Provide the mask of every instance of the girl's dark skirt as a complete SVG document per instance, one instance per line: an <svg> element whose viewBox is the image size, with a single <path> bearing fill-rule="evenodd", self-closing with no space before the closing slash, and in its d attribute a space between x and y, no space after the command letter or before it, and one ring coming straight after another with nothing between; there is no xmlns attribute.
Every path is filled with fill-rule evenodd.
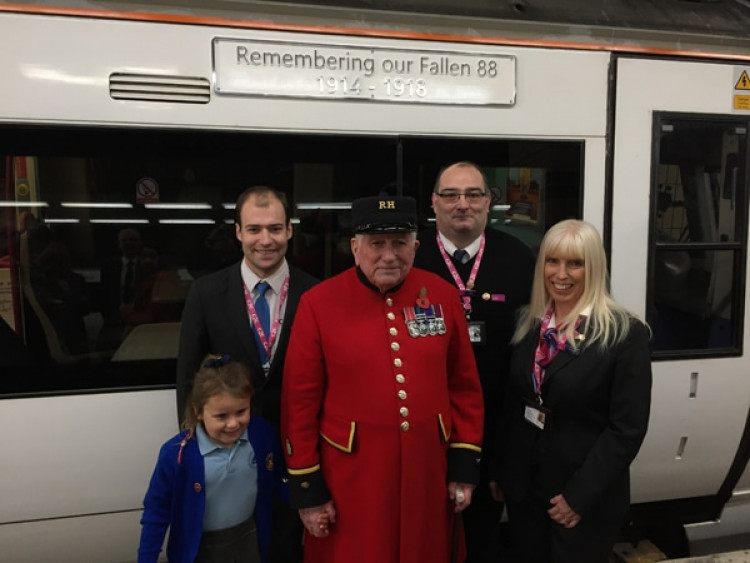
<svg viewBox="0 0 750 563"><path fill-rule="evenodd" d="M221 530L203 532L195 563L260 563L260 559L256 526L254 518L252 517L246 521L236 526Z"/></svg>

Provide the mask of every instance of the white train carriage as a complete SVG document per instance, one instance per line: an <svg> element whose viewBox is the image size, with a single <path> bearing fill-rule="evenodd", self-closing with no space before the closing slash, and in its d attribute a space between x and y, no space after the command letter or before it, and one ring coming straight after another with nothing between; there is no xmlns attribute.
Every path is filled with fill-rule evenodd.
<svg viewBox="0 0 750 563"><path fill-rule="evenodd" d="M233 201L244 186L265 182L286 191L292 204L294 231L289 260L323 278L348 267L348 204L353 198L392 189L418 198L422 224L430 222L429 196L439 166L461 159L478 162L493 185L492 226L513 233L533 247L550 224L567 217L585 218L602 230L610 255L613 296L652 324L654 385L651 426L633 469L632 528L682 556L688 547L667 539L685 526L693 555L716 547L716 538L738 548L750 540L750 362L747 355L748 129L750 122L750 41L741 37L531 23L468 16L426 15L268 3L167 4L144 11L123 11L123 4L0 4L0 168L2 172L0 274L0 343L1 561L134 561L141 503L159 445L178 428L173 382L181 303L191 280L239 257L232 233ZM125 228L158 258L137 316L113 315L103 266Z"/></svg>

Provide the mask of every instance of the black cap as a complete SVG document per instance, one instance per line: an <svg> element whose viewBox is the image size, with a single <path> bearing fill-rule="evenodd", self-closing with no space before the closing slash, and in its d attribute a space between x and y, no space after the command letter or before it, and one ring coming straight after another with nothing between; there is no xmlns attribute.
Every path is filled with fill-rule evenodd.
<svg viewBox="0 0 750 563"><path fill-rule="evenodd" d="M379 233L417 232L416 207L416 202L414 198L383 195L383 196L360 198L352 202L352 221L354 234Z"/></svg>

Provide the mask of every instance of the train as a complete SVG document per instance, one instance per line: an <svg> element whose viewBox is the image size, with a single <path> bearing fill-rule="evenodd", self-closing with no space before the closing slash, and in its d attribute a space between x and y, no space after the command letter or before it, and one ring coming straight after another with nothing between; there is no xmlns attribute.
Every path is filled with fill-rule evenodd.
<svg viewBox="0 0 750 563"><path fill-rule="evenodd" d="M293 231L288 260L322 279L349 268L350 201L383 192L415 196L422 227L434 220L428 201L442 165L462 159L478 163L486 173L493 195L490 223L536 248L547 227L570 216L590 221L601 231L610 261L611 294L652 326L653 397L648 435L632 467L632 508L624 538L648 538L673 557L750 547L750 312L747 305L750 94L750 8L745 1L727 2L611 2L609 12L586 2L523 1L503 3L338 1L312 5L248 0L133 2L51 0L27 3L0 2L0 317L0 473L3 477L0 510L0 561L135 561L144 493L161 443L179 429L174 386L182 304L193 279L239 259L233 224L234 199L248 185L266 184L285 191L291 203ZM126 311L112 303L106 264L121 257L128 247L151 260L140 276L140 303Z"/></svg>

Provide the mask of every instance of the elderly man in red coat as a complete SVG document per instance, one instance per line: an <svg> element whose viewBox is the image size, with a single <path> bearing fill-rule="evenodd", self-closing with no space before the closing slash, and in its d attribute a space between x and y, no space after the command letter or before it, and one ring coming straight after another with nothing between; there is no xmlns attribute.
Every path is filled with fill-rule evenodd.
<svg viewBox="0 0 750 563"><path fill-rule="evenodd" d="M301 298L287 353L282 387L282 432L293 506L298 509L306 529L305 556L306 563L445 563L463 558L462 534L455 533L454 517L470 504L473 490L478 480L483 420L483 404L480 384L463 311L454 287L436 275L412 266L418 244L416 237L416 206L413 198L384 196L355 200L351 208L355 235L350 242L357 266L314 287Z"/></svg>

